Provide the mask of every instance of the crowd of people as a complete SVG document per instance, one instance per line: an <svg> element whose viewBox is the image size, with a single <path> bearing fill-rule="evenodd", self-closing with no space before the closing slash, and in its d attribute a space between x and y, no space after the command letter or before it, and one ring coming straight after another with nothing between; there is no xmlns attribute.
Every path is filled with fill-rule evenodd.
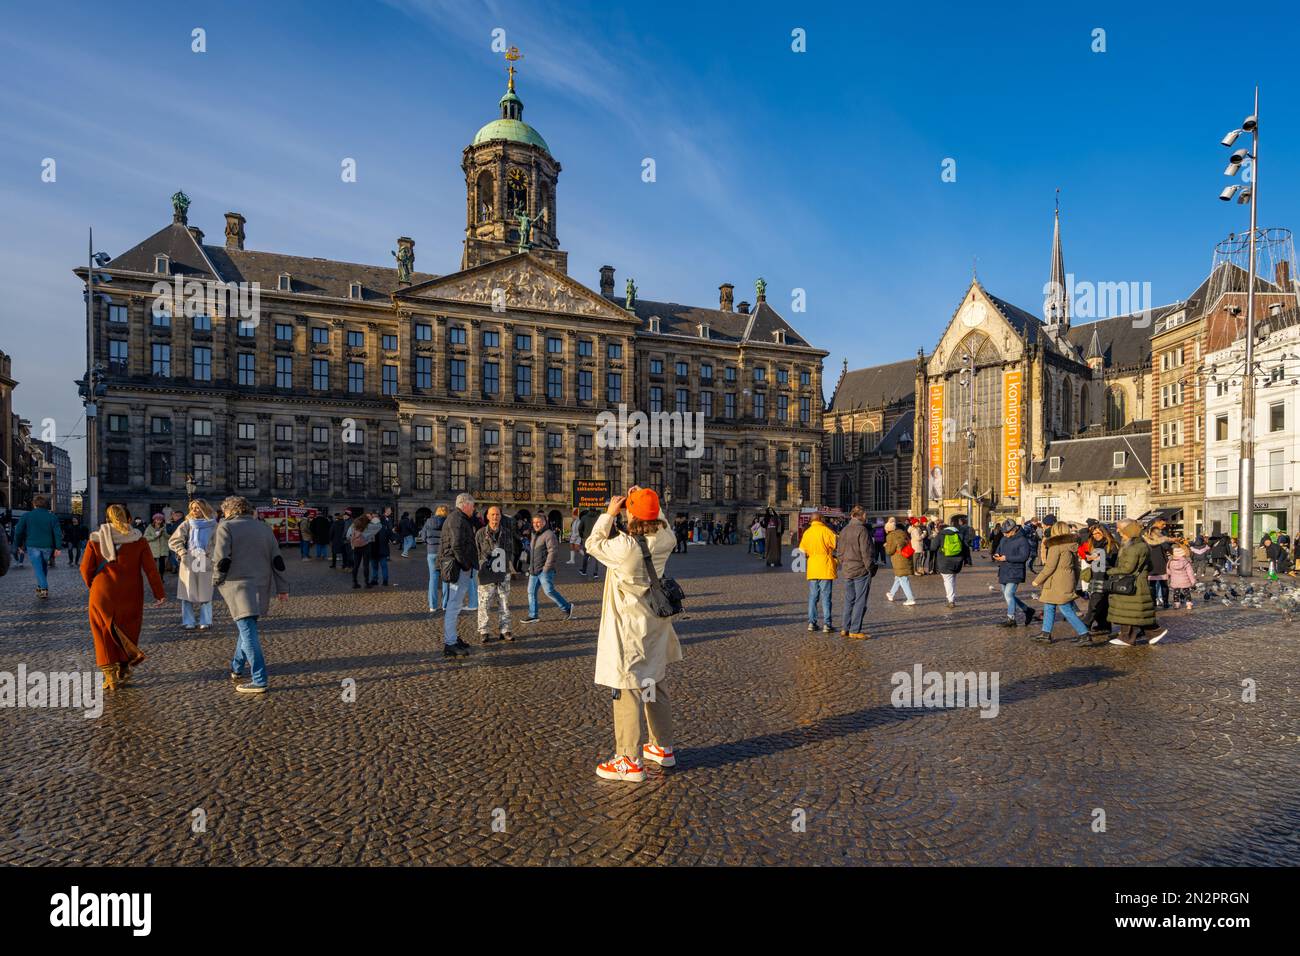
<svg viewBox="0 0 1300 956"><path fill-rule="evenodd" d="M1040 626L1033 640L1050 645L1058 617L1072 629L1078 646L1157 644L1169 631L1157 622L1157 612L1193 608L1200 578L1232 572L1240 556L1233 538L1174 535L1166 521L1071 524L1051 517L993 522L982 539L963 514L946 521L901 516L873 522L856 506L844 526L834 530L819 511L810 514L807 529L793 534L808 585L807 630L834 633L833 594L837 578L844 581L840 636L863 641L872 581L882 568L893 573L885 600L917 606L912 577L939 574L947 609L956 608L958 575L987 547L1005 606L1002 628ZM78 523L64 528L40 498L15 526L13 546L0 534L0 575L13 555L31 558L41 599L48 595L48 571L63 548L78 550L80 573L89 590L87 611L97 659L107 690L123 686L146 657L139 645L147 585L155 606L166 604L165 575L174 570L182 629L210 630L215 596L224 600L238 633L228 673L238 693L264 693L270 684L258 628L274 596L287 599L289 587L279 540L246 499L231 495L215 511L204 499L191 499L186 511L134 519L123 505L109 505L103 525L81 537ZM330 559L330 566L351 573L352 588L388 586L393 550L406 559L422 544L428 567L428 612L442 615L442 656L461 658L471 649L457 628L461 612L475 613L479 643L514 642L509 598L513 577L527 577L528 625L540 621L542 594L567 621L577 610L555 585L564 525L558 512L506 515L498 505L481 509L471 494L459 494L451 506L438 506L419 526L409 513L358 509L296 518L302 561ZM669 611L662 610L667 558L686 549L684 539L734 542L735 524L666 519L655 491L635 487L611 499L605 511L573 509L568 534L569 564L596 581L604 570L594 681L612 691L615 753L595 769L599 777L634 782L645 778L645 761L674 764L672 717L663 683L667 665L682 656ZM771 567L781 567L783 518L771 511L755 516L749 526L749 550ZM1271 576L1296 574L1291 539L1282 531L1259 542ZM1039 610L1020 594L1025 585L1038 589Z"/></svg>
<svg viewBox="0 0 1300 956"><path fill-rule="evenodd" d="M911 578L936 573L942 578L946 608L957 608L957 577L986 545L1007 610L1000 625L1006 628L1040 626L1033 640L1050 645L1058 616L1074 631L1077 646L1152 646L1166 637L1169 629L1158 624L1157 611L1193 609L1203 580L1233 573L1240 557L1235 540L1225 536L1187 538L1172 532L1166 519L1158 518L1145 527L1133 519L1119 521L1113 528L1093 518L1082 524L1059 521L1052 515L1026 520L1007 519L991 524L985 539L976 534L963 514L942 522L922 517L893 517L873 523L858 506L838 534L816 513L798 541L808 583L807 630L835 633L831 598L836 578L844 581L844 607L838 629L841 636L862 640L870 638L863 625L872 579L883 566L892 570L892 581L884 599L911 607L917 604ZM1264 536L1259 545L1270 578L1297 575L1290 537L1281 532ZM1018 593L1024 584L1037 589L1041 611L1030 606ZM1075 605L1086 601L1082 615Z"/></svg>

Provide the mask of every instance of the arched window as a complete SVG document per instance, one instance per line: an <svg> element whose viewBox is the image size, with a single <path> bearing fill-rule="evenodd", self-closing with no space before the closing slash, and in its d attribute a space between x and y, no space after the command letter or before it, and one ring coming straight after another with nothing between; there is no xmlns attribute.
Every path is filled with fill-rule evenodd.
<svg viewBox="0 0 1300 956"><path fill-rule="evenodd" d="M1063 377L1061 381L1061 431L1067 435L1073 432L1073 411L1072 407L1073 389L1070 379Z"/></svg>
<svg viewBox="0 0 1300 956"><path fill-rule="evenodd" d="M873 510L880 512L889 510L891 504L890 499L890 488L889 477L886 471L882 468L876 471L873 484Z"/></svg>
<svg viewBox="0 0 1300 956"><path fill-rule="evenodd" d="M1078 423L1081 431L1092 423L1092 411L1090 401L1090 393L1087 383L1082 385L1080 392Z"/></svg>
<svg viewBox="0 0 1300 956"><path fill-rule="evenodd" d="M848 476L841 479L839 489L839 505L842 510L846 512L850 511L854 505L852 481Z"/></svg>
<svg viewBox="0 0 1300 956"><path fill-rule="evenodd" d="M1127 424L1126 394L1119 386L1113 386L1107 389L1105 415L1107 429L1120 429Z"/></svg>
<svg viewBox="0 0 1300 956"><path fill-rule="evenodd" d="M493 178L491 172L483 171L476 181L476 196L475 205L478 222L487 222L493 218L494 206L494 199Z"/></svg>

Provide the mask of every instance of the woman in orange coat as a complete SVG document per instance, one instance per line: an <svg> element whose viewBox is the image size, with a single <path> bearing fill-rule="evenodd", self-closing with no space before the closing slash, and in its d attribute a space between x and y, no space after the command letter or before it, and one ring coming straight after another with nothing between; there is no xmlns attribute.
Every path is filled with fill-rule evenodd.
<svg viewBox="0 0 1300 956"><path fill-rule="evenodd" d="M114 504L107 508L107 522L91 535L80 565L81 574L90 590L88 606L89 621L95 645L97 664L103 672L105 689L114 690L129 679L131 666L140 664L146 657L137 646L142 626L144 596L142 575L148 578L157 606L161 606L166 600L163 584L149 544L138 529L132 526L129 513L122 505Z"/></svg>

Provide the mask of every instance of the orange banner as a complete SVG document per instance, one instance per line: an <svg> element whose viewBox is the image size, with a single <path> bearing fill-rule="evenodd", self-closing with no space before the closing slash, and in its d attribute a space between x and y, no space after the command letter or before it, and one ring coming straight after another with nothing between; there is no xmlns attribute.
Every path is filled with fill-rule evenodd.
<svg viewBox="0 0 1300 956"><path fill-rule="evenodd" d="M940 383L929 385L929 418L928 423L929 467L927 479L928 495L930 500L937 502L943 499L943 458L944 408L943 404L944 386Z"/></svg>
<svg viewBox="0 0 1300 956"><path fill-rule="evenodd" d="M1003 404L1004 414L1003 437L1003 467L1002 498L1007 499L1020 498L1020 451L1022 440L1021 404L1022 400L1022 371L1004 371L1004 385Z"/></svg>

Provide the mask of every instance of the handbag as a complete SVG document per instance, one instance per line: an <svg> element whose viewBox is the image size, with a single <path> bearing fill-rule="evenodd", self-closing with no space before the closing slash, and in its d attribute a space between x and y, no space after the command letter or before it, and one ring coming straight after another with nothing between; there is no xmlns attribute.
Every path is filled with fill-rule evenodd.
<svg viewBox="0 0 1300 956"><path fill-rule="evenodd" d="M910 542L898 550L903 558L911 558L915 552Z"/></svg>
<svg viewBox="0 0 1300 956"><path fill-rule="evenodd" d="M635 535L640 548L646 570L652 582L646 596L652 610L658 617L667 618L682 613L684 609L684 592L674 578L660 579L654 567L646 540L643 535Z"/></svg>
<svg viewBox="0 0 1300 956"><path fill-rule="evenodd" d="M1131 574L1109 576L1105 579L1104 592L1110 594L1129 596L1136 594L1136 576Z"/></svg>

